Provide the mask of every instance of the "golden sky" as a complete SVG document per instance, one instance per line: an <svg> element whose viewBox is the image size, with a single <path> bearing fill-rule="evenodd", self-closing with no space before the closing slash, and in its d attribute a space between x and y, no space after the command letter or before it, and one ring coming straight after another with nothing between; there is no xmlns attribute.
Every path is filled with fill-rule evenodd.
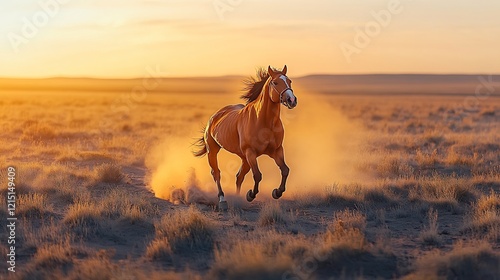
<svg viewBox="0 0 500 280"><path fill-rule="evenodd" d="M93 0L15 0L0 3L0 77L42 77L65 76L108 77L141 77L147 74L148 67L160 69L165 76L212 76L253 74L255 67L271 65L279 67L287 63L291 76L324 73L500 73L500 1L496 0L319 0L313 1L293 0Z"/></svg>

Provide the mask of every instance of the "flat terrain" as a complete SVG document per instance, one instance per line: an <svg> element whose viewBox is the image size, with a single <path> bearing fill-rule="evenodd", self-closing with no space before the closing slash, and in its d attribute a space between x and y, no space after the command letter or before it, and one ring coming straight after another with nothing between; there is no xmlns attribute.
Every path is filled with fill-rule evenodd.
<svg viewBox="0 0 500 280"><path fill-rule="evenodd" d="M404 94L404 87L395 94L345 94L306 90L309 84L297 81L295 90L300 102L296 109L281 111L286 132L285 153L291 172L287 191L279 201L271 199L271 191L280 184L279 169L268 159L259 159L264 177L261 190L254 203L247 203L243 195L253 184L251 175L247 175L240 197L235 194L234 178L240 163L237 157L222 153L219 161L230 211L217 212L216 189L211 179L206 158L193 158L191 145L213 112L225 105L240 102L237 93L201 93L196 90L179 93L146 92L140 96L131 92L4 91L0 93L0 177L2 197L6 197L8 165L16 168L17 217L16 242L16 274L7 274L6 267L0 273L3 279L389 279L500 279L500 93L478 99L473 90L449 94ZM8 251L6 226L0 229L2 268ZM7 216L5 199L1 199L0 211L2 219ZM445 93L445 85L436 88Z"/></svg>

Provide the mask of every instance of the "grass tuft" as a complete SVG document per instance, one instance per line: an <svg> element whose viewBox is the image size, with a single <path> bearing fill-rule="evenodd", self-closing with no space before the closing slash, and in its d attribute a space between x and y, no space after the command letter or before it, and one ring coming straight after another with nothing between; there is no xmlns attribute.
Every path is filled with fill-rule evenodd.
<svg viewBox="0 0 500 280"><path fill-rule="evenodd" d="M34 256L34 262L36 267L41 269L54 268L72 263L73 259L71 250L71 246L68 241L64 243L46 245L42 245L42 247L38 248L36 253Z"/></svg>
<svg viewBox="0 0 500 280"><path fill-rule="evenodd" d="M94 203L86 202L77 202L70 206L63 220L63 222L71 228L78 236L83 237L90 237L94 235L99 233L101 229L101 225L102 221L103 211L101 206Z"/></svg>
<svg viewBox="0 0 500 280"><path fill-rule="evenodd" d="M464 226L464 230L491 239L492 241L496 241L500 240L500 195L495 193L493 191L488 195L482 196L473 205L465 220Z"/></svg>
<svg viewBox="0 0 500 280"><path fill-rule="evenodd" d="M267 203L262 208L259 215L258 223L262 226L266 226L276 224L286 224L290 220L288 216L286 214L281 207L279 203Z"/></svg>
<svg viewBox="0 0 500 280"><path fill-rule="evenodd" d="M451 252L444 253L437 251L432 252L417 260L415 267L415 272L405 279L497 279L500 274L500 254L494 251L488 243L475 244L467 247L461 244L456 244Z"/></svg>
<svg viewBox="0 0 500 280"><path fill-rule="evenodd" d="M173 260L173 254L172 249L169 242L168 242L167 238L160 238L153 240L147 247L145 255L147 259L158 261L163 261L172 262Z"/></svg>
<svg viewBox="0 0 500 280"><path fill-rule="evenodd" d="M291 268L294 266L290 255L285 253L282 247L278 246L268 246L269 242L277 244L275 238L284 241L287 237L282 235L270 234L256 240L248 240L244 242L238 242L228 249L220 249L215 251L214 262L209 273L209 279L277 279L281 279L292 274Z"/></svg>
<svg viewBox="0 0 500 280"><path fill-rule="evenodd" d="M155 224L157 238L166 238L175 253L204 252L210 252L213 248L214 236L215 232L212 224L196 207L192 206L187 210L181 211L175 211L164 216L159 223Z"/></svg>
<svg viewBox="0 0 500 280"><path fill-rule="evenodd" d="M27 194L21 194L18 199L19 207L17 210L17 214L23 217L34 218L41 218L47 215L52 214L53 210L52 205L48 202L46 194L32 193Z"/></svg>
<svg viewBox="0 0 500 280"><path fill-rule="evenodd" d="M120 183L125 177L125 176L122 172L120 167L115 164L111 164L107 163L109 164L104 164L100 166L95 169L94 177L96 181L96 182L111 183Z"/></svg>
<svg viewBox="0 0 500 280"><path fill-rule="evenodd" d="M423 230L420 235L421 240L427 245L439 245L442 241L441 237L439 236L438 229L438 222L437 224L438 216L438 211L433 209L432 207L431 207L428 212L428 216L429 224Z"/></svg>

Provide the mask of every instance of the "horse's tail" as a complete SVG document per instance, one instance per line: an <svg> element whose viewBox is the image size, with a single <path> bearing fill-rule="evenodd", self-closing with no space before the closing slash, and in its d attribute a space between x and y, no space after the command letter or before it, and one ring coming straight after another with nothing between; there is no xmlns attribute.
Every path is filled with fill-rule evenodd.
<svg viewBox="0 0 500 280"><path fill-rule="evenodd" d="M207 152L207 147L204 138L204 136L203 136L196 140L196 141L193 145L197 146L199 149L193 151L193 155L197 157L201 157L205 155Z"/></svg>

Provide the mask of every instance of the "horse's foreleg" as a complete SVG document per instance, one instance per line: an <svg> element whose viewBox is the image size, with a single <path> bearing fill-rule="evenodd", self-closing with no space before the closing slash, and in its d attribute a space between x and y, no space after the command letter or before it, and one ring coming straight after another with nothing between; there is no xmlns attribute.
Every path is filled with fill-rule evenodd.
<svg viewBox="0 0 500 280"><path fill-rule="evenodd" d="M242 165L239 170L236 176L236 184L237 192L238 196L240 194L241 186L243 182L245 175L249 172L250 168L250 167L246 159L242 158Z"/></svg>
<svg viewBox="0 0 500 280"><path fill-rule="evenodd" d="M256 196L259 191L258 190L259 184L262 179L262 174L258 167L256 154L253 150L249 149L245 153L247 161L252 171L254 180L254 186L253 191L249 190L246 196L246 200L250 202L254 200Z"/></svg>
<svg viewBox="0 0 500 280"><path fill-rule="evenodd" d="M284 158L284 152L283 147L279 147L271 157L273 158L275 162L279 167L281 171L282 178L280 186L278 189L274 189L272 193L273 198L278 199L281 197L286 188L286 181L289 174L290 169L289 168L286 164Z"/></svg>

